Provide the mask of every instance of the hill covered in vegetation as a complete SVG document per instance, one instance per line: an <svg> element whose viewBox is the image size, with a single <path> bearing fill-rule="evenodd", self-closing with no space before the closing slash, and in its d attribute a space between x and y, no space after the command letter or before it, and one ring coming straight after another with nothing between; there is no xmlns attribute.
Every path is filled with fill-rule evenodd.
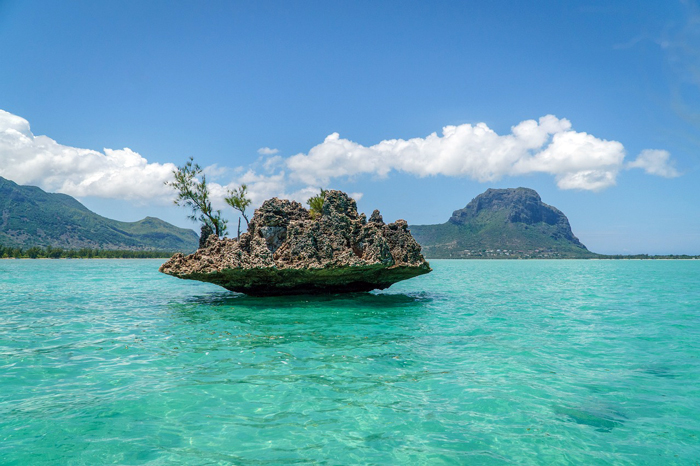
<svg viewBox="0 0 700 466"><path fill-rule="evenodd" d="M37 187L29 186L21 186L0 176L0 245L9 248L47 247L73 249L91 248L95 249L145 251L177 251L190 252L197 249L198 237L194 231L180 228L154 217L148 217L136 222L121 222L103 217L91 211L71 196L60 194L47 193Z"/></svg>
<svg viewBox="0 0 700 466"><path fill-rule="evenodd" d="M591 258L599 256L589 251L572 232L568 219L561 211L542 202L538 192L528 188L517 188L513 189L489 189L472 200L465 208L454 211L453 215L446 223L435 225L412 225L409 230L422 247L422 251L426 258Z"/></svg>

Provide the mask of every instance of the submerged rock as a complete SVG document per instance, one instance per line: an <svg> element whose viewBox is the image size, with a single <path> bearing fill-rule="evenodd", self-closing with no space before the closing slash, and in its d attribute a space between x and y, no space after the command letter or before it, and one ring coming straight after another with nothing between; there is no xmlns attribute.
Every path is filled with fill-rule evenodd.
<svg viewBox="0 0 700 466"><path fill-rule="evenodd" d="M328 293L362 291L386 288L399 281L430 272L430 267L421 254L421 247L413 238L404 219L386 225L376 209L368 222L364 214L358 214L355 201L342 192L329 190L326 194L320 218L312 219L308 211L298 202L274 198L266 201L256 210L247 232L242 234L239 240L212 236L207 241L205 246L187 257L178 253L160 267L160 271L176 277L213 283L230 290L258 296L311 293Z"/></svg>

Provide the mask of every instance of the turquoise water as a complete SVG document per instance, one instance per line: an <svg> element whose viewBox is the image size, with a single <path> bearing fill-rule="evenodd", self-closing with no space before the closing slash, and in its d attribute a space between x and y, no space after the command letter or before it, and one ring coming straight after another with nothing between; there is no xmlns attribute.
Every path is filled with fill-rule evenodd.
<svg viewBox="0 0 700 466"><path fill-rule="evenodd" d="M206 284L182 281L158 273L159 260L0 260L0 464L192 464L560 464L700 464L700 261L432 261L433 273L401 283L381 293L323 297L249 298Z"/></svg>

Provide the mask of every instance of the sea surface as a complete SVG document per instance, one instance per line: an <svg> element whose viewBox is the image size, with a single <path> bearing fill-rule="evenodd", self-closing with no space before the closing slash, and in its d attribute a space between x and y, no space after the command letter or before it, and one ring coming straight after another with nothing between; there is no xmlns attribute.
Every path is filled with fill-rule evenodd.
<svg viewBox="0 0 700 466"><path fill-rule="evenodd" d="M431 261L434 273L397 284L382 292L319 297L253 298L231 293L212 285L180 280L157 273L162 260L1 260L0 265L0 465L185 464L189 465L364 464L445 464L700 465L700 261Z"/></svg>

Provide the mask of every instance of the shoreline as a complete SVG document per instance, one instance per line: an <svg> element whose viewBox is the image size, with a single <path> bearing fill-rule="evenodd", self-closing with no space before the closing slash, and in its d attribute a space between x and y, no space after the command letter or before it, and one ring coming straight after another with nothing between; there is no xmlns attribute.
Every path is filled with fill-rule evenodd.
<svg viewBox="0 0 700 466"><path fill-rule="evenodd" d="M617 261L622 260L633 261L647 261L651 260L660 261L689 261L700 260L700 256L671 258L667 257L655 257L651 256L647 258L632 257L628 258L624 257L608 258L426 258L426 260L472 261L562 261L569 260L592 261ZM54 258L41 257L36 258L22 257L23 258L8 257L0 258L0 260L47 260L51 261L62 260L154 260L169 259L172 255L167 257L138 258L134 257L80 257L70 258L66 257Z"/></svg>
<svg viewBox="0 0 700 466"><path fill-rule="evenodd" d="M58 258L31 258L27 257L17 258L11 257L13 258L0 258L0 260L48 260L52 261L61 260L154 260L169 259L169 257L145 258L129 258L117 257L113 258L107 257L84 257L68 258L64 257Z"/></svg>
<svg viewBox="0 0 700 466"><path fill-rule="evenodd" d="M426 257L427 260L474 261L478 260L489 261L533 261L537 260L548 261L578 260L585 261L603 261L634 260L644 261L653 260L659 261L664 260L670 261L677 260L689 261L700 260L700 256L678 257L654 256L650 256L645 258L635 257L604 257L582 258L508 258L491 258L485 257L463 258L432 258Z"/></svg>

